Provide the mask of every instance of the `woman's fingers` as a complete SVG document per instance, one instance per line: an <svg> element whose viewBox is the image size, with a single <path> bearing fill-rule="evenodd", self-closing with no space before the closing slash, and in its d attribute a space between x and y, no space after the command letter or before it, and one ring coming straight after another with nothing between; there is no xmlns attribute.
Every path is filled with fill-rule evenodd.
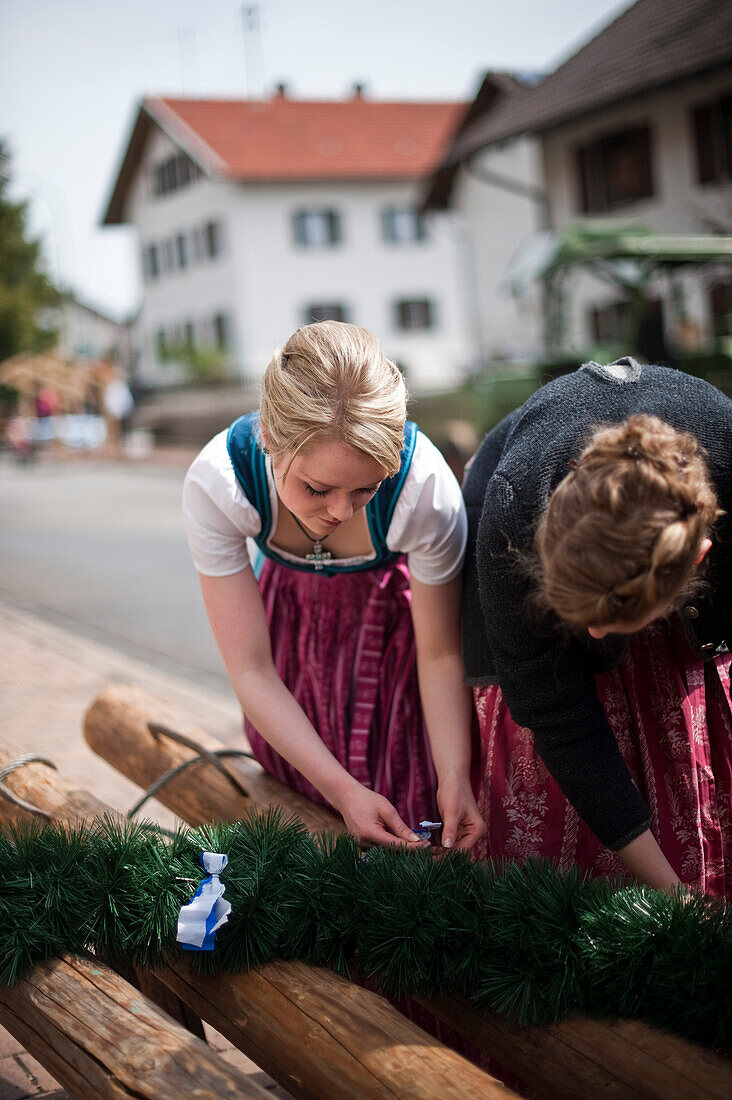
<svg viewBox="0 0 732 1100"><path fill-rule="evenodd" d="M382 812L382 820L392 836L404 844L415 845L425 845L427 842L420 839L402 820L396 810L388 801Z"/></svg>
<svg viewBox="0 0 732 1100"><path fill-rule="evenodd" d="M421 840L404 822L393 805L385 798L372 792L363 793L356 806L352 804L351 811L345 818L348 829L364 843L373 844L389 844L402 847L413 846L425 846L426 842Z"/></svg>

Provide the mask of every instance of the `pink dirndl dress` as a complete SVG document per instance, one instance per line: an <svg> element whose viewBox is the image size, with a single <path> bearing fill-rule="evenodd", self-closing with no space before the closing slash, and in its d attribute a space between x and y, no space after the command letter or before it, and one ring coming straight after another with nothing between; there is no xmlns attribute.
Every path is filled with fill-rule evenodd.
<svg viewBox="0 0 732 1100"><path fill-rule="evenodd" d="M628 653L617 669L596 676L598 696L630 772L652 813L652 831L679 878L694 889L732 901L732 716L730 708L730 653L706 662L696 657L685 641L678 620L653 625L629 639ZM551 857L564 869L577 865L596 875L623 875L625 869L616 855L602 845L579 817L537 755L531 731L514 723L498 685L474 689L481 738L481 774L478 801L488 829L477 854L521 860L531 856Z"/></svg>
<svg viewBox="0 0 732 1100"><path fill-rule="evenodd" d="M346 572L333 576L294 570L267 558L258 579L270 630L274 663L280 676L337 760L362 784L389 799L407 825L413 826L423 819L437 820L436 781L419 695L415 643L410 610L409 574L404 557L395 563L360 572ZM246 718L243 726L255 757L269 773L320 805L329 805L319 792L266 742ZM477 1058L471 1048L447 1026L410 999L392 1002L409 1019L464 1055Z"/></svg>
<svg viewBox="0 0 732 1100"><path fill-rule="evenodd" d="M333 576L295 570L267 558L259 579L272 642L273 659L278 673L338 762L364 786L390 799L407 825L414 826L422 819L436 819L436 781L420 701L416 668L416 651L410 611L409 573L403 557L395 563L359 572L346 572ZM246 719L244 729L255 757L266 770L316 803L327 805L321 794L265 741Z"/></svg>

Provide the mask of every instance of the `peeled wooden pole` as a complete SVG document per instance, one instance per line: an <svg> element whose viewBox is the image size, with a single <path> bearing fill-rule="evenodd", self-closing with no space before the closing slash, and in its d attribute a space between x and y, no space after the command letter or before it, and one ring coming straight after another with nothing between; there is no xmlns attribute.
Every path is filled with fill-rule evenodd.
<svg viewBox="0 0 732 1100"><path fill-rule="evenodd" d="M498 1082L409 1022L384 999L326 971L294 963L277 962L241 976L219 973L208 978L190 971L187 959L182 956L169 967L160 968L154 974L197 1013L215 1027L295 1096L308 1100L373 1100L401 1097L413 1100L461 1100L472 1096L490 1099L512 1095ZM99 815L108 809L92 796L76 792L53 770L34 763L14 773L5 781L14 791L43 809L53 808L58 820L69 820L62 807L74 807L73 817ZM0 801L0 818L27 816ZM189 1089L180 1090L176 1098L198 1095ZM7 991L0 988L0 1004ZM0 749L0 766L5 762Z"/></svg>
<svg viewBox="0 0 732 1100"><path fill-rule="evenodd" d="M42 763L30 763L11 773L5 783L14 794L44 810L54 821L69 822L116 813L111 808L86 791L78 788L67 780L57 771ZM203 1039L204 1034L200 1019L166 986L151 971L125 964L115 964L114 968L121 977L143 993L167 1014L193 1034ZM15 821L39 821L34 814L25 812L0 796L0 824L9 824ZM0 742L0 767L24 755L20 750L16 751Z"/></svg>
<svg viewBox="0 0 732 1100"><path fill-rule="evenodd" d="M0 1022L78 1100L119 1100L145 1097L151 1100L179 1100L183 1097L265 1100L271 1095L211 1050L204 1041L191 1035L113 971L93 960L70 957L37 965L28 977L15 986L0 989Z"/></svg>
<svg viewBox="0 0 732 1100"><path fill-rule="evenodd" d="M119 1100L145 1097L151 1100L178 1100L182 1097L199 1097L203 1100L246 1097L263 1100L269 1095L163 1012L144 995L103 964L93 959L65 958L37 965L29 976L12 987L0 987L0 1022L74 1097L83 1100ZM98 814L109 809L91 796L68 785L52 769L40 764L29 764L5 780L9 788L48 811L58 821L68 821ZM33 817L0 797L0 823L7 824ZM21 755L0 743L0 767Z"/></svg>
<svg viewBox="0 0 732 1100"><path fill-rule="evenodd" d="M665 1035L637 1021L623 1020L612 1023L576 1017L551 1025L524 1028L479 1012L455 997L422 999L420 1003L486 1053L493 1056L547 1097L578 1100L597 1094L618 1100L642 1096L658 1100L682 1100L689 1096L727 1099L732 1093L732 1065L712 1052L678 1038ZM155 738L149 733L148 722L182 726L155 697L132 687L111 687L98 695L85 717L84 734L91 748L134 782L146 788L166 770L190 758L192 752L163 737ZM342 822L245 761L226 762L248 791L247 799L208 764L193 765L160 791L157 798L191 826L215 820L236 821L252 809L275 803L301 816L310 828L343 830ZM183 730L211 750L225 747L210 735L190 728ZM291 973L280 968L300 965L275 963L281 977ZM335 974L328 978L337 985Z"/></svg>

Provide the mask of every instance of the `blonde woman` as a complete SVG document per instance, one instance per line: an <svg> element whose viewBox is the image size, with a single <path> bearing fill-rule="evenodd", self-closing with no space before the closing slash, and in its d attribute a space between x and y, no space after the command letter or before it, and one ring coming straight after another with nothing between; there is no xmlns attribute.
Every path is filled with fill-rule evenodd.
<svg viewBox="0 0 732 1100"><path fill-rule="evenodd" d="M629 873L651 886L674 891L681 884L732 900L732 717L730 713L730 646L732 626L732 401L706 382L670 369L623 360L606 367L593 363L547 385L485 438L464 485L471 535L464 586L464 655L468 681L474 685L482 742L482 787L479 800L488 831L481 853L520 859L540 854L602 874Z"/></svg>
<svg viewBox="0 0 732 1100"><path fill-rule="evenodd" d="M466 519L459 487L438 451L407 418L404 378L368 331L349 324L327 321L302 327L275 353L264 375L260 412L243 417L208 443L189 469L183 494L187 533L211 626L245 717L245 731L254 753L265 769L315 801L335 807L352 833L369 843L419 844L412 829L419 821L441 815L443 845L471 848L484 828L469 784L471 697L463 685L459 635L460 578L466 537ZM246 540L256 543L262 566L258 578L251 567Z"/></svg>

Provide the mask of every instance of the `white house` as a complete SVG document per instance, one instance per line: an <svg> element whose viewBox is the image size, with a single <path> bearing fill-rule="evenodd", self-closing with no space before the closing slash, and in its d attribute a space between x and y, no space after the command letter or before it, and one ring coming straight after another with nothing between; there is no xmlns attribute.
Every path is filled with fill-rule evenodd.
<svg viewBox="0 0 732 1100"><path fill-rule="evenodd" d="M517 94L497 96L471 123L468 116L452 153L452 171L465 171L465 164L506 151L516 142L533 140L541 147L541 176L546 195L546 224L559 231L577 224L639 225L663 234L730 235L732 223L732 4L723 0L639 0L541 82ZM720 266L700 270L684 269L673 282L665 279L652 288L658 306L657 342L699 343L728 323L732 308L732 273ZM596 340L616 340L622 336L625 306L618 293L596 278L578 274L567 291L569 343L579 349ZM480 219L472 217L471 226L477 249L486 250L490 242L480 239Z"/></svg>
<svg viewBox="0 0 732 1100"><path fill-rule="evenodd" d="M437 161L466 106L458 103L376 102L358 92L348 101L312 102L292 99L282 90L267 101L147 99L142 103L113 188L104 224L130 223L138 229L144 281L143 299L135 334L139 355L136 378L153 387L180 380L182 367L170 359L170 348L183 344L219 347L227 356L232 377L256 383L276 347L304 322L327 317L352 321L375 331L388 353L404 367L412 391L439 390L457 381L474 354L466 316L463 251L450 214L425 219L416 211L420 182Z"/></svg>
<svg viewBox="0 0 732 1100"><path fill-rule="evenodd" d="M50 323L59 331L57 349L64 357L90 360L111 359L126 371L130 371L130 324L115 319L98 309L80 301L71 293L63 295L59 306L54 308Z"/></svg>
<svg viewBox="0 0 732 1100"><path fill-rule="evenodd" d="M524 135L498 146L476 147L473 138L480 121L508 99L520 97L532 86L503 71L486 73L477 96L424 189L422 211L435 217L439 211L452 211L463 242L467 278L466 283L476 366L506 360L519 360L535 356L541 348L542 322L539 296L535 293L522 300L511 297L505 287L505 276L521 242L546 226L547 214L539 142Z"/></svg>

